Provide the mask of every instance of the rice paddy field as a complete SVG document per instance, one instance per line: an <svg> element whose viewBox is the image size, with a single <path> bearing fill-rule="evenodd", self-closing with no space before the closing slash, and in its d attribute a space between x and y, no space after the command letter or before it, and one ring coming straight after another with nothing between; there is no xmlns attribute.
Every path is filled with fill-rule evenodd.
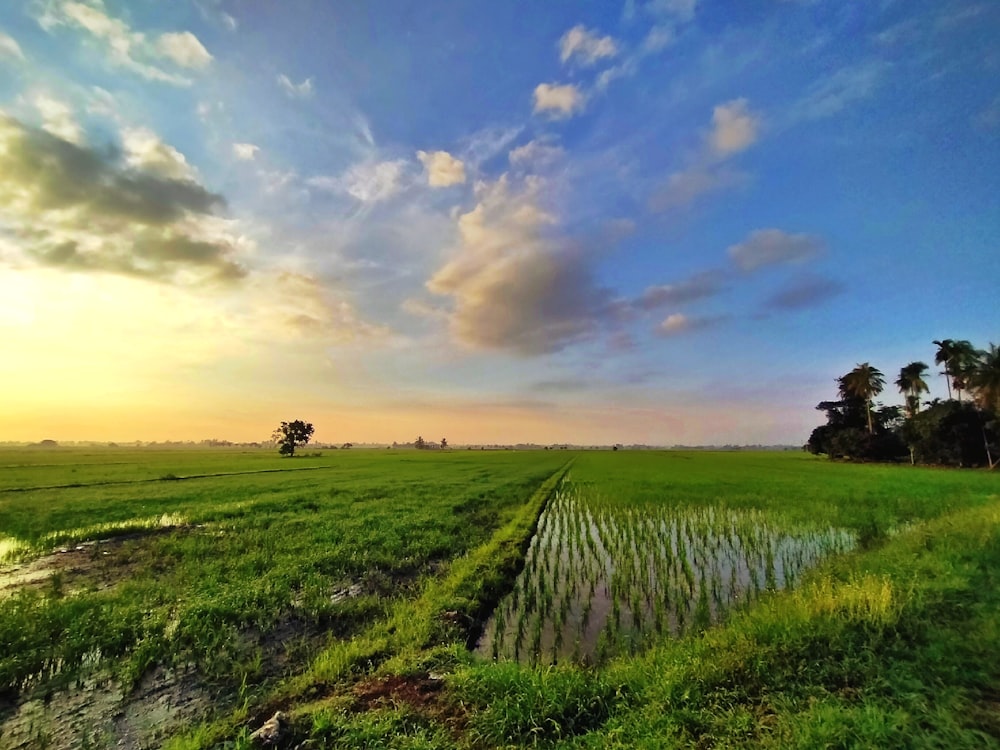
<svg viewBox="0 0 1000 750"><path fill-rule="evenodd" d="M184 748L817 747L1000 748L1000 474L897 466L840 464L797 453L350 450L285 459L265 450L22 449L0 450L0 748Z"/></svg>

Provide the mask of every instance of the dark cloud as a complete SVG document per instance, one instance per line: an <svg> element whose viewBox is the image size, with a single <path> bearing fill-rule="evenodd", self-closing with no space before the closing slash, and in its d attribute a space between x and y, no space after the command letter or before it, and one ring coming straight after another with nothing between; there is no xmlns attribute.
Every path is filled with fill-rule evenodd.
<svg viewBox="0 0 1000 750"><path fill-rule="evenodd" d="M596 286L587 267L575 252L529 252L508 257L499 263L487 262L476 276L465 285L454 287L458 295L451 325L459 339L481 348L502 348L526 355L537 355L559 350L594 333L600 323L610 312L610 294ZM435 290L444 291L450 289L440 278Z"/></svg>
<svg viewBox="0 0 1000 750"><path fill-rule="evenodd" d="M811 276L797 279L787 285L769 298L765 303L765 308L774 311L803 309L820 305L844 292L846 287L843 283L832 279Z"/></svg>
<svg viewBox="0 0 1000 750"><path fill-rule="evenodd" d="M6 147L0 154L0 191L16 186L35 210L78 208L104 218L121 220L149 225L160 225L174 222L189 212L207 214L225 205L224 199L191 180L171 179L127 168L122 165L120 152L115 148L95 149L71 143L45 131L27 126L13 118L0 116L0 138Z"/></svg>
<svg viewBox="0 0 1000 750"><path fill-rule="evenodd" d="M543 180L528 180L520 191L512 190L505 177L496 183L479 187L479 204L471 211L458 217L458 227L462 242L452 259L435 273L426 284L431 292L453 298L448 322L455 339L474 348L505 350L528 357L558 351L573 343L593 337L603 327L611 324L620 312L609 291L596 284L587 255L571 241L553 231L556 220L540 206Z"/></svg>
<svg viewBox="0 0 1000 750"><path fill-rule="evenodd" d="M725 289L724 283L727 277L726 272L719 270L709 270L694 275L687 279L674 283L648 287L635 301L635 307L646 311L665 306L675 306L715 296Z"/></svg>
<svg viewBox="0 0 1000 750"><path fill-rule="evenodd" d="M0 115L0 219L27 254L43 264L78 271L103 271L172 281L181 270L195 270L200 278L229 281L241 278L247 272L234 258L237 249L226 238L206 237L202 225L226 204L222 196L212 192L191 179L179 179L128 166L119 149L81 146L7 116Z"/></svg>

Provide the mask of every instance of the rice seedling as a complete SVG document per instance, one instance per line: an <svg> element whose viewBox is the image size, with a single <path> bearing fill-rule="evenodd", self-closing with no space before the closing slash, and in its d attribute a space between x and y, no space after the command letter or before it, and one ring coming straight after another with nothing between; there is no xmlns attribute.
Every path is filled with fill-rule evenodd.
<svg viewBox="0 0 1000 750"><path fill-rule="evenodd" d="M744 606L765 592L782 590L798 580L802 573L827 555L845 552L855 547L855 536L846 530L789 523L777 514L712 506L677 508L665 504L636 507L614 502L568 481L542 514L523 569L513 591L499 605L480 642L479 653L494 658L512 658L531 663L553 663L573 658L599 663L623 649L632 653L663 632L679 635L706 628L722 619L729 610Z"/></svg>

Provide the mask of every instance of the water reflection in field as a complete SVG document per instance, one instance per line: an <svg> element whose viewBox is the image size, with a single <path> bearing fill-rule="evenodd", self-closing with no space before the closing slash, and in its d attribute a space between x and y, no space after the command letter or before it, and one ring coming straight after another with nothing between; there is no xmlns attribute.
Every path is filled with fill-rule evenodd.
<svg viewBox="0 0 1000 750"><path fill-rule="evenodd" d="M714 507L625 506L584 494L567 483L544 511L526 557L525 566L510 594L501 601L487 625L477 649L483 656L546 664L569 660L585 664L600 663L617 653L637 651L651 638L664 634L681 634L709 626L735 607L748 605L763 592L792 587L802 573L825 556L851 549L856 541L849 531L831 528L793 528L762 512Z"/></svg>

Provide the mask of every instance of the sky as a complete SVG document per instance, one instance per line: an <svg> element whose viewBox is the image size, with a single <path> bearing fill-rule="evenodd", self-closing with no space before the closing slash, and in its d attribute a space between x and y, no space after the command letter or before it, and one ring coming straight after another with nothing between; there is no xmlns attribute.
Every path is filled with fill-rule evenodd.
<svg viewBox="0 0 1000 750"><path fill-rule="evenodd" d="M836 394L836 378L864 361L887 374L883 403L902 403L892 384L903 364L934 359L934 338L1000 343L1000 46L1000 4L986 0L664 0L505 2L294 0L10 0L0 10L0 440L262 440L283 420L306 419L325 442L440 440L451 443L802 444L824 416L813 407ZM945 396L944 378L933 376L930 396Z"/></svg>

